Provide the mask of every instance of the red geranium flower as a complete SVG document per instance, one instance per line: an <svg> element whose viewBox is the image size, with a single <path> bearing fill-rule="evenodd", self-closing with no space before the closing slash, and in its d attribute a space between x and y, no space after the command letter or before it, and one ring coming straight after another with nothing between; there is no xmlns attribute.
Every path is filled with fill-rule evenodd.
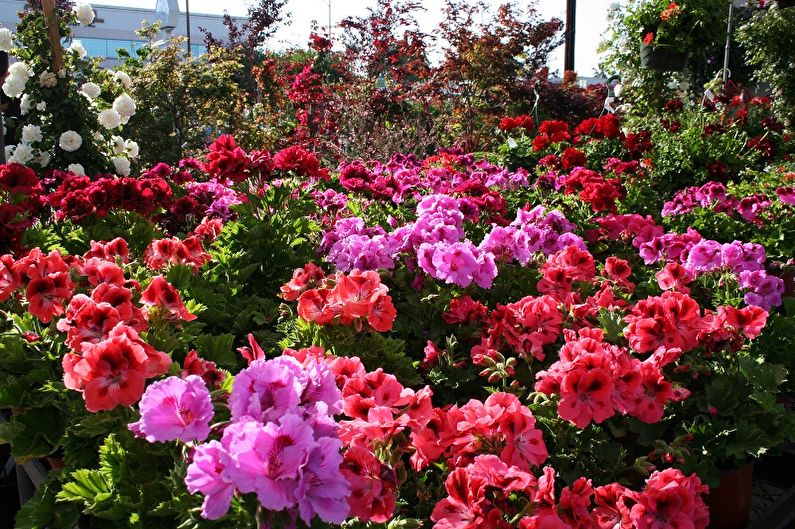
<svg viewBox="0 0 795 529"><path fill-rule="evenodd" d="M185 321L193 321L198 317L190 313L184 305L180 295L176 288L167 281L161 274L152 279L150 283L141 295L141 302L144 306L151 307L159 307L163 313L170 317L181 319Z"/></svg>

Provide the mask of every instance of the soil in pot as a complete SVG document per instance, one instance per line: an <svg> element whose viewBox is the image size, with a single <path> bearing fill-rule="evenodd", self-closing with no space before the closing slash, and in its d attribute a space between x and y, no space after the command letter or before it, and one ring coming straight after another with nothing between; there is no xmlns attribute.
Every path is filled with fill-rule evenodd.
<svg viewBox="0 0 795 529"><path fill-rule="evenodd" d="M750 515L754 464L751 463L743 467L736 469L722 471L720 477L720 483L718 487L711 489L707 499L707 504L709 508L710 520L709 529L742 529L746 524Z"/></svg>

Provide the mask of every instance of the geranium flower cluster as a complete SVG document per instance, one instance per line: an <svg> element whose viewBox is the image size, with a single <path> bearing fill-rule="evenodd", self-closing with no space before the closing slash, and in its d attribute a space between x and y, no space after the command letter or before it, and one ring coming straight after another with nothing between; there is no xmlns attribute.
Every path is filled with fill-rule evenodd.
<svg viewBox="0 0 795 529"><path fill-rule="evenodd" d="M187 310L178 291L161 276L155 276L143 290L137 282L126 279L122 266L130 261L126 240L119 238L109 242L92 242L89 251L82 256L62 256L57 250L45 255L38 247L16 260L10 255L0 256L0 301L4 301L23 288L28 311L45 324L60 316L54 328L65 334L65 343L69 350L62 360L65 387L81 392L88 410L92 412L111 409L119 405L128 406L138 401L144 390L145 380L165 373L171 364L170 356L151 347L142 337L152 319L171 322L195 320L196 316ZM141 295L137 304L134 299L139 290Z"/></svg>
<svg viewBox="0 0 795 529"><path fill-rule="evenodd" d="M547 212L541 205L530 210L518 210L516 219L506 226L494 225L478 247L464 237L464 220L473 218L468 198L457 199L447 195L427 195L416 206L417 219L388 233L381 227L365 227L364 221L357 217L340 219L332 230L326 231L320 249L339 270L345 271L359 267L366 269L393 269L400 254L406 253L413 266L415 254L418 267L432 278L463 287L475 283L482 288L490 288L498 272L497 261L509 262L515 260L525 266L537 251L550 254L572 245L585 248L583 240L572 232L576 227L557 211Z"/></svg>
<svg viewBox="0 0 795 529"><path fill-rule="evenodd" d="M672 199L664 204L662 211L663 217L669 217L687 214L692 212L699 208L709 209L718 213L723 213L729 216L737 215L746 221L762 226L768 218L764 215L776 201L787 206L795 206L795 192L792 187L783 186L776 188L774 194L759 193L746 196L742 198L728 194L726 186L719 182L709 182L699 187L689 187L677 192Z"/></svg>
<svg viewBox="0 0 795 529"><path fill-rule="evenodd" d="M594 235L616 240L625 238L630 240L647 265L663 261L668 264L658 277L661 288L668 289L685 285L701 275L716 272L729 272L734 276L741 288L747 291L744 297L745 303L767 309L781 304L785 285L780 278L768 274L764 267L767 255L760 244L737 241L723 243L703 238L696 230L690 229L685 233L667 233L649 217L645 217L635 214L611 215L595 219L601 229ZM682 268L667 266L671 264L679 264Z"/></svg>
<svg viewBox="0 0 795 529"><path fill-rule="evenodd" d="M548 120L541 123L538 128L538 133L533 140L533 150L537 152L545 149L551 145L571 140L571 136L568 123L556 120Z"/></svg>
<svg viewBox="0 0 795 529"><path fill-rule="evenodd" d="M118 405L129 406L138 401L143 393L146 379L156 377L166 372L172 362L168 355L159 351L144 341L140 334L148 329L148 320L155 318L174 321L196 319L186 309L177 290L161 276L156 276L140 294L141 308L133 302L133 285L124 280L123 270L112 261L106 261L99 257L90 257L82 264L82 270L93 289L87 294L77 294L71 299L63 317L57 324L58 330L67 334L66 344L71 350L62 360L65 387L82 392L88 410L93 412L112 409Z"/></svg>
<svg viewBox="0 0 795 529"><path fill-rule="evenodd" d="M386 522L393 516L397 484L396 469L382 462L376 455L376 451L389 446L391 454L387 458L397 464L401 454L413 452L410 459L412 468L417 472L437 461L445 461L452 469L466 466L481 454L491 454L508 465L529 471L531 466L540 465L547 457L546 449L532 413L513 394L497 393L482 402L473 399L462 407L434 408L431 403L431 390L427 386L416 392L401 385L395 377L380 369L367 373L358 358L338 358L329 363L344 397L344 413L351 419L340 421L340 437L346 446L343 469L352 486L350 502L351 514L363 521Z"/></svg>
<svg viewBox="0 0 795 529"><path fill-rule="evenodd" d="M75 287L71 272L72 263L67 264L60 252L54 250L45 255L39 248L34 248L25 256L15 260L11 254L0 256L0 301L5 301L17 290L24 289L24 297L28 303L28 311L42 322L47 323L64 312L64 302L71 297Z"/></svg>
<svg viewBox="0 0 795 529"><path fill-rule="evenodd" d="M607 178L601 173L587 169L581 166L577 166L568 174L559 176L556 181L556 188L567 194L576 194L580 199L589 204L594 212L610 211L615 212L617 208L617 201L621 200L626 197L626 192L619 178ZM566 167L565 150L562 164Z"/></svg>
<svg viewBox="0 0 795 529"><path fill-rule="evenodd" d="M556 210L548 211L542 206L537 206L531 209L519 209L515 219L507 226L493 226L491 231L487 233L480 245L480 249L493 254L498 262L510 262L516 260L521 266L526 266L538 251L546 255L551 255L569 246L575 246L584 249L586 245L581 238L573 233L576 227L572 222L568 221L562 213Z"/></svg>
<svg viewBox="0 0 795 529"><path fill-rule="evenodd" d="M679 469L669 469L652 473L641 492L635 492L616 483L594 488L588 478L578 478L571 486L563 487L557 499L555 487L555 470L547 466L539 477L506 464L496 457L484 455L478 457L468 466L454 470L447 478L445 485L448 496L436 505L431 516L435 529L462 529L472 527L518 527L522 529L585 529L615 527L629 527L646 529L654 527L687 527L695 529L705 529L709 521L708 509L702 498L708 489L694 473L686 478Z"/></svg>
<svg viewBox="0 0 795 529"><path fill-rule="evenodd" d="M60 184L55 190L44 197L46 203L54 209L58 219L67 218L74 221L80 221L91 215L102 217L114 210L132 211L147 216L162 206L167 208L173 197L171 185L164 179L159 177L145 178L120 178L101 176L94 180L86 176L80 176L73 173L57 172L55 177L60 179Z"/></svg>
<svg viewBox="0 0 795 529"><path fill-rule="evenodd" d="M342 391L344 413L348 418L340 422L340 437L346 448L344 455L343 472L351 485L350 514L363 521L386 522L393 516L396 503L398 480L396 470L380 460L376 453L379 447L390 446L401 433L424 429L431 415L431 391L427 386L418 392L403 386L394 376L379 369L367 373L359 358L336 358L330 366Z"/></svg>
<svg viewBox="0 0 795 529"><path fill-rule="evenodd" d="M513 117L505 117L500 120L499 125L500 129L507 132L517 129L521 129L525 132L531 132L536 125L530 116L524 114Z"/></svg>
<svg viewBox="0 0 795 529"><path fill-rule="evenodd" d="M664 367L677 360L683 349L660 347L644 361L632 357L627 349L606 343L601 329L583 329L577 334L570 330L563 331L566 341L559 353L560 359L551 365L549 369L537 373L536 391L551 395L559 395L558 412L560 417L573 423L579 428L586 428L591 422L600 423L616 414L631 415L646 423L655 423L661 421L666 403L682 400L690 394L685 388L675 388L662 371Z"/></svg>
<svg viewBox="0 0 795 529"><path fill-rule="evenodd" d="M336 323L343 325L354 325L360 330L365 322L373 329L380 332L386 332L391 329L396 315L396 310L388 293L388 288L383 284L378 272L354 270L347 274L339 273L326 276L322 270L311 264L295 271L292 280L281 288L282 297L289 301L298 300L297 313L303 320L321 325Z"/></svg>
<svg viewBox="0 0 795 529"><path fill-rule="evenodd" d="M201 441L192 451L185 481L189 492L203 494L202 516L209 519L219 519L229 510L234 494L254 493L263 509L292 521L300 517L308 525L316 517L327 523L341 523L349 514L350 485L342 471L341 444L333 416L342 410L342 399L333 374L325 361L305 352L302 361L288 354L272 360L256 359L237 375L228 401L232 419L223 429L220 439L206 441L210 433L209 422L214 415L210 396L201 378L191 374L184 379L173 377L151 385L141 403L141 420L130 425L132 431L152 442L179 441Z"/></svg>
<svg viewBox="0 0 795 529"><path fill-rule="evenodd" d="M13 251L19 253L22 249L22 238L26 229L35 222L35 215L40 206L41 200L42 183L32 170L20 164L9 163L0 165L0 252Z"/></svg>
<svg viewBox="0 0 795 529"><path fill-rule="evenodd" d="M536 428L535 418L529 408L523 405L515 395L507 393L494 393L483 402L473 399L462 406L454 405L443 409L434 408L425 428L411 431L410 445L414 452L411 458L412 467L418 471L437 461L445 461L450 468L461 468L471 463L483 454L491 454L499 458L502 463L527 472L543 463L549 456L540 430Z"/></svg>
<svg viewBox="0 0 795 529"><path fill-rule="evenodd" d="M211 260L211 256L204 251L201 235L191 235L182 240L177 237L153 240L145 250L143 254L144 261L147 267L153 270L160 270L172 265L182 265L190 267L196 273L203 265Z"/></svg>
<svg viewBox="0 0 795 529"><path fill-rule="evenodd" d="M366 193L376 198L387 199L399 204L412 197L418 200L426 193L456 195L469 198L480 209L499 213L503 202L497 189L515 189L528 185L528 172L523 169L509 171L472 155L443 151L422 161L411 155L394 155L387 163L355 161L341 164L339 171L340 184L348 191Z"/></svg>
<svg viewBox="0 0 795 529"><path fill-rule="evenodd" d="M556 342L562 331L563 315L558 306L558 301L551 296L546 295L539 297L527 296L516 302L497 306L489 315L487 331L479 343L471 349L471 357L475 365L488 365L490 360L495 362L499 357L499 350L506 347L526 358L533 357L539 361L545 358L543 347Z"/></svg>
<svg viewBox="0 0 795 529"><path fill-rule="evenodd" d="M219 218L226 221L230 220L232 216L231 206L237 205L243 202L240 194L229 187L217 181L211 181L207 182L189 182L184 187L189 191L189 195L200 204L207 204L203 214L214 218Z"/></svg>

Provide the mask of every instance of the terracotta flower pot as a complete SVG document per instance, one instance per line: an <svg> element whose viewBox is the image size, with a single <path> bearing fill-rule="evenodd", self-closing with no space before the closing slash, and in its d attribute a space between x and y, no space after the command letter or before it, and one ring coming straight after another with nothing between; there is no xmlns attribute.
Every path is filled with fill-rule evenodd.
<svg viewBox="0 0 795 529"><path fill-rule="evenodd" d="M65 463L63 458L59 457L49 457L49 456L45 458L48 464L52 470L56 470L61 469L65 467Z"/></svg>
<svg viewBox="0 0 795 529"><path fill-rule="evenodd" d="M660 48L662 47L653 48L642 42L640 44L640 51L641 67L645 69L665 71L678 71L683 70L687 63L688 56L687 53L678 51L670 48Z"/></svg>
<svg viewBox="0 0 795 529"><path fill-rule="evenodd" d="M720 483L718 487L711 489L706 502L709 508L710 520L709 529L740 529L744 527L749 519L751 502L754 463L750 463L746 466L736 469L722 471L720 477Z"/></svg>

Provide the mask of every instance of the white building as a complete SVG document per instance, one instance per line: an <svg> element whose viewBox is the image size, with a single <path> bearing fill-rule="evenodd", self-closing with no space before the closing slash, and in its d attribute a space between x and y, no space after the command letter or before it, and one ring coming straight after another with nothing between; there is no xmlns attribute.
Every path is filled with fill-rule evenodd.
<svg viewBox="0 0 795 529"><path fill-rule="evenodd" d="M90 56L104 58L103 66L112 66L118 63L116 49L125 48L132 52L144 42L135 32L145 20L151 23L157 20L156 11L156 4L171 4L176 7L176 2L168 2L153 0L146 0L151 4L151 8L109 6L92 3L96 17L92 25L88 26L80 25L73 27L74 38L80 40ZM229 34L223 23L223 16L190 12L190 44L193 55L205 52L203 28L209 31L217 38L224 38ZM14 31L18 18L17 13L24 9L26 2L22 0L0 0L0 25ZM171 35L187 35L186 13L182 12L171 18L175 26Z"/></svg>

